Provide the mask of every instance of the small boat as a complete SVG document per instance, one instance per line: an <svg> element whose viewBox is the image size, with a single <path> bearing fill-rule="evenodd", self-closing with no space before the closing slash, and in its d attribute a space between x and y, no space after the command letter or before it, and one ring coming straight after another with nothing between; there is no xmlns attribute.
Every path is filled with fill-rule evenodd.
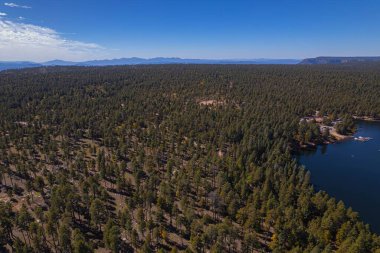
<svg viewBox="0 0 380 253"><path fill-rule="evenodd" d="M365 142L373 139L370 137L366 137L358 136L360 137L355 137L354 140L359 141Z"/></svg>

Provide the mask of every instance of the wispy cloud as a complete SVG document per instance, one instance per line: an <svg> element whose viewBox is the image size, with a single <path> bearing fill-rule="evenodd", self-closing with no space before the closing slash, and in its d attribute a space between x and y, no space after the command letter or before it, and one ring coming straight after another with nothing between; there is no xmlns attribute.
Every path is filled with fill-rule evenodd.
<svg viewBox="0 0 380 253"><path fill-rule="evenodd" d="M7 14L3 12L0 12L0 17L5 16L7 16Z"/></svg>
<svg viewBox="0 0 380 253"><path fill-rule="evenodd" d="M0 19L0 59L15 60L24 60L43 61L52 59L79 60L95 58L105 54L105 49L94 43L88 43L64 38L61 34L54 30L47 27L39 26L20 22L16 22L4 19Z"/></svg>
<svg viewBox="0 0 380 253"><path fill-rule="evenodd" d="M11 2L7 2L3 4L5 5L5 6L13 8L20 8L29 9L32 7L24 5L19 5L15 3Z"/></svg>

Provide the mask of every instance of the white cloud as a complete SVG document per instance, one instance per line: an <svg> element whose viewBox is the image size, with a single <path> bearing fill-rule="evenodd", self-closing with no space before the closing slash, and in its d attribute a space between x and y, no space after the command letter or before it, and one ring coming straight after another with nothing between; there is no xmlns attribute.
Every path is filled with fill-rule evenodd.
<svg viewBox="0 0 380 253"><path fill-rule="evenodd" d="M32 7L24 5L19 5L15 3L10 2L10 3L7 2L3 4L5 5L5 6L13 8L20 8L29 9Z"/></svg>
<svg viewBox="0 0 380 253"><path fill-rule="evenodd" d="M1 12L0 13L0 18L2 16L6 16L8 14Z"/></svg>
<svg viewBox="0 0 380 253"><path fill-rule="evenodd" d="M105 49L98 45L93 43L87 43L79 41L65 39L55 30L45 27L18 22L11 21L4 19L0 19L0 59L5 60L23 60L42 61L54 59L71 60L77 60L92 59L105 56Z"/></svg>

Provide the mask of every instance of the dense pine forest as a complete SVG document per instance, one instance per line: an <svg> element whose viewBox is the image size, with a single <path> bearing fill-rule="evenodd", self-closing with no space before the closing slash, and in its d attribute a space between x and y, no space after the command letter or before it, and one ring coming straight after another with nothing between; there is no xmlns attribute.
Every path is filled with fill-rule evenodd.
<svg viewBox="0 0 380 253"><path fill-rule="evenodd" d="M300 118L318 112L333 119L343 118L352 129L352 115L380 117L380 64L308 66L254 65L171 65L103 67L52 67L0 72L0 252L58 252L67 253L104 252L302 252L324 253L335 252L353 253L380 252L380 237L360 220L360 215L342 202L312 187L310 173L293 159L299 143L308 142L321 138L323 134L314 123L300 123ZM348 127L341 125L342 133Z"/></svg>

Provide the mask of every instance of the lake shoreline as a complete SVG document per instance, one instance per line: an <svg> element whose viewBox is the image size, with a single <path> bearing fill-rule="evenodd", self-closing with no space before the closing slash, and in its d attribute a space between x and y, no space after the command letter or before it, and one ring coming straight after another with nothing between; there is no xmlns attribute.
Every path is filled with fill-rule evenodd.
<svg viewBox="0 0 380 253"><path fill-rule="evenodd" d="M376 117L362 116L352 116L354 120L364 121L371 122L380 122L380 118Z"/></svg>
<svg viewBox="0 0 380 253"><path fill-rule="evenodd" d="M355 134L357 133L358 129L355 129L355 131L349 134L345 135L341 134L336 131L335 127L331 127L329 131L328 137L324 139L321 135L321 139L315 141L303 143L300 142L295 140L296 144L295 145L295 150L293 150L295 154L298 154L303 151L310 151L315 150L319 147L317 146L322 146L341 142L353 139ZM363 116L352 116L353 119L358 122L362 121L365 122L380 122L380 118L375 117ZM358 125L358 123L355 124Z"/></svg>
<svg viewBox="0 0 380 253"><path fill-rule="evenodd" d="M369 141L355 141L351 138L346 141L336 141L337 145L318 145L315 149L301 150L294 157L299 165L311 172L311 181L317 191L321 190L326 192L337 199L344 201L344 203L360 213L365 222L369 223L373 231L380 233L380 221L377 214L380 210L380 202L377 197L380 191L379 179L380 175L380 171L378 165L380 162L380 121L364 120L356 120L357 128L354 137L363 136L374 138Z"/></svg>

